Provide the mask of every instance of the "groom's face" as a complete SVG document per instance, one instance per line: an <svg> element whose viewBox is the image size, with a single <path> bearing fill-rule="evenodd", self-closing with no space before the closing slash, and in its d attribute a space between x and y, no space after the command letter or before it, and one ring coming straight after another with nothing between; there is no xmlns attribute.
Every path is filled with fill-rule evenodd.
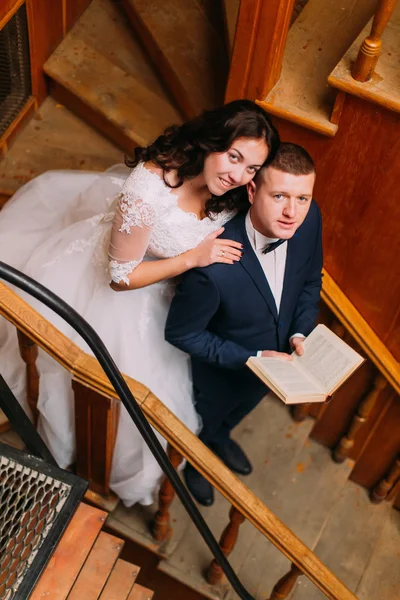
<svg viewBox="0 0 400 600"><path fill-rule="evenodd" d="M276 169L272 167L266 167L258 174L257 182L251 181L248 185L248 192L251 205L251 220L255 229L264 235L271 238L290 239L303 222L306 217L310 207L315 179L315 172L307 175L294 175Z"/></svg>

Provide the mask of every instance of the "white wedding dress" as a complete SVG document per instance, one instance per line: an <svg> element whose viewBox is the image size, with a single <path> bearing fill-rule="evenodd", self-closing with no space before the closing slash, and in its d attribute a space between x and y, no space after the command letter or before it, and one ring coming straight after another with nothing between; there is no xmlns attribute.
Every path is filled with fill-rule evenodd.
<svg viewBox="0 0 400 600"><path fill-rule="evenodd" d="M174 288L172 281L163 281L141 289L116 292L109 287L110 279L125 281L128 275L141 261L173 257L197 246L207 235L221 227L234 214L227 211L202 220L178 207L178 198L156 173L151 172L141 163L131 171L122 166L117 166L104 173L53 171L45 173L22 187L0 212L0 260L18 268L52 290L78 311L95 329L103 340L121 371L144 384L195 433L200 427L193 400L189 357L164 341L164 327ZM65 468L74 462L75 444L73 399L69 374L41 350L37 363L40 375L39 416L38 428L59 465ZM111 489L129 506L137 502L150 504L162 473L123 406L122 406L110 481ZM25 367L19 355L15 328L0 318L0 371L23 406L28 411L25 399ZM85 343L61 318L32 298L16 290L26 300L66 335L86 351L90 352Z"/></svg>

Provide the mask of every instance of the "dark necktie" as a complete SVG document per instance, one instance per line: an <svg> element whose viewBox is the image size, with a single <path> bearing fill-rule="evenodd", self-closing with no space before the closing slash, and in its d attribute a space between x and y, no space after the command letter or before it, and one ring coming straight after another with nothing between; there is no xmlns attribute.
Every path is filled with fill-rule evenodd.
<svg viewBox="0 0 400 600"><path fill-rule="evenodd" d="M262 251L263 254L266 254L274 250L286 241L287 240L281 239L269 244L268 243Z"/></svg>

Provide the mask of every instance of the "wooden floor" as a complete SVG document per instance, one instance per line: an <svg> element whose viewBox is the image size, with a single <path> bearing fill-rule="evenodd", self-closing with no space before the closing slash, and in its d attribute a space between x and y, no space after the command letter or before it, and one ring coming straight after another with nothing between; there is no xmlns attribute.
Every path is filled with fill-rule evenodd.
<svg viewBox="0 0 400 600"><path fill-rule="evenodd" d="M234 436L246 450L253 463L254 472L244 479L249 486L286 525L290 527L361 600L398 600L400 596L400 513L392 509L388 503L377 505L371 503L365 490L348 480L351 462L339 465L333 462L327 449L308 439L308 434L312 426L311 420L295 425L284 404L267 398L234 432ZM126 540L127 559L143 567L142 577L138 582L154 590L158 597L168 599L173 588L175 600L199 600L203 597L224 600L234 600L238 597L227 584L214 587L208 585L202 576L210 561L210 553L176 498L172 506L173 537L168 543L157 544L148 531L156 506L127 509L120 505L108 518L106 526L108 531ZM267 600L276 581L289 569L289 562L256 530L247 522L241 526L238 544L230 559L243 584L256 600ZM215 505L210 508L200 508L217 539L227 523L229 507L227 501L217 492ZM326 597L311 583L302 576L291 595L292 600L318 600ZM11 431L0 435L0 441L17 446L22 444L17 435Z"/></svg>

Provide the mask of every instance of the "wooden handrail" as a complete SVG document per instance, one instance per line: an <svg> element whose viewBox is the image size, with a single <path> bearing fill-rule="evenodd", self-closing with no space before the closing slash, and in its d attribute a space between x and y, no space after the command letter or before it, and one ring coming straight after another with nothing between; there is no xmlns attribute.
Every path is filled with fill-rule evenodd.
<svg viewBox="0 0 400 600"><path fill-rule="evenodd" d="M241 481L146 387L125 375L125 380L149 421L170 444L181 454L249 521L281 552L293 563L331 600L357 600L355 595L320 561L310 549L298 539L252 491ZM117 396L104 372L95 358L88 355L58 330L6 285L0 282L0 313L66 369L74 378L94 390L112 397Z"/></svg>
<svg viewBox="0 0 400 600"><path fill-rule="evenodd" d="M356 60L352 70L352 78L360 82L366 82L370 80L373 74L381 52L382 40L382 35L397 4L397 0L380 0L379 5L374 17L370 34L363 42L361 46Z"/></svg>
<svg viewBox="0 0 400 600"><path fill-rule="evenodd" d="M321 297L324 302L353 338L396 392L400 394L400 364L390 352L336 283L328 273L323 269L323 283Z"/></svg>

